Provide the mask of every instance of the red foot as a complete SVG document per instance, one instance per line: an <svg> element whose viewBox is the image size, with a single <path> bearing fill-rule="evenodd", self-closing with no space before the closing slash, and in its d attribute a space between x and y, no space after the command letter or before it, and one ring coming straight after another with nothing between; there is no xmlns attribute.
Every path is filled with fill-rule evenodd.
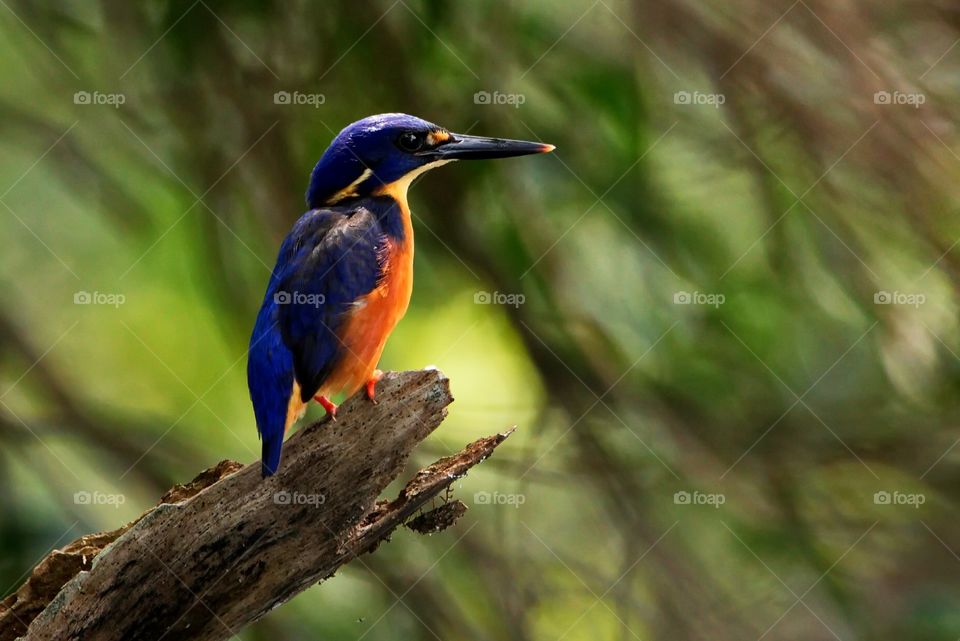
<svg viewBox="0 0 960 641"><path fill-rule="evenodd" d="M336 421L337 407L334 403L324 396L315 396L314 399L316 401L326 410L327 415L334 421Z"/></svg>
<svg viewBox="0 0 960 641"><path fill-rule="evenodd" d="M366 392L369 399L376 404L377 402L375 398L375 389L376 383L383 377L383 373L380 369L375 369L372 374L371 378L366 382Z"/></svg>

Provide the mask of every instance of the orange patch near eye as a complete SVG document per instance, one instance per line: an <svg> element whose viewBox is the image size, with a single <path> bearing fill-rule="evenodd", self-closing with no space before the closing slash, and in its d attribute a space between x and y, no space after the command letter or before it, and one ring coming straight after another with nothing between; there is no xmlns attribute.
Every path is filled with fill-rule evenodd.
<svg viewBox="0 0 960 641"><path fill-rule="evenodd" d="M445 131L441 131L437 130L439 131L434 131L428 134L427 141L430 146L435 146L442 143L447 142L450 138L450 134Z"/></svg>

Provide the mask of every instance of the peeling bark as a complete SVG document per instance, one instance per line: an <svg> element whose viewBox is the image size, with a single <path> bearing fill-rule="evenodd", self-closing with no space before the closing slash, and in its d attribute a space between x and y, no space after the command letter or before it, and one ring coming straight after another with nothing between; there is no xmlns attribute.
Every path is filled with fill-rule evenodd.
<svg viewBox="0 0 960 641"><path fill-rule="evenodd" d="M287 441L279 474L261 480L259 461L246 466L227 460L167 492L159 504L128 525L111 532L88 535L51 554L38 564L25 584L0 605L0 639L114 641L134 639L226 639L318 581L332 577L338 569L362 553L372 552L404 522L420 533L433 533L453 524L467 509L460 501L447 502L424 514L417 513L471 468L489 456L510 432L484 438L418 472L394 500L378 502L377 497L400 473L414 448L442 422L451 399L448 380L436 370L387 374L378 385L376 405L359 393L342 405L336 422L322 421L303 428Z"/></svg>

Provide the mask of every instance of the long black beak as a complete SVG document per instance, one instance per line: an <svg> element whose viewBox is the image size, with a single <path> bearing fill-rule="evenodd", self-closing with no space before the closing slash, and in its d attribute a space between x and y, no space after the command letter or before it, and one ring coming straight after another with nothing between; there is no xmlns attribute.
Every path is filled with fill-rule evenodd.
<svg viewBox="0 0 960 641"><path fill-rule="evenodd" d="M554 145L534 142L504 139L480 137L462 134L451 134L450 139L426 153L442 160L477 159L485 159L504 158L549 152L555 149Z"/></svg>

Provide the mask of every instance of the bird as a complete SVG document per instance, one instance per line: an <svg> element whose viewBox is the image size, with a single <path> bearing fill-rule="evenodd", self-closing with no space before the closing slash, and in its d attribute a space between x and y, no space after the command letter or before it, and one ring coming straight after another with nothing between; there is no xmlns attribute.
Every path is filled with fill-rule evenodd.
<svg viewBox="0 0 960 641"><path fill-rule="evenodd" d="M365 386L367 398L376 403L376 385L382 374L377 365L389 336L406 311L412 294L414 241L407 191L413 180L425 172L457 160L505 158L553 151L553 144L458 134L415 116L397 113L368 116L351 124L336 135L311 172L306 197L307 212L299 218L281 244L250 339L247 370L248 386L261 443L261 473L264 478L274 475L279 468L284 437L291 426L302 417L311 399L319 403L333 421L338 410L332 399L339 395L351 396Z"/></svg>

